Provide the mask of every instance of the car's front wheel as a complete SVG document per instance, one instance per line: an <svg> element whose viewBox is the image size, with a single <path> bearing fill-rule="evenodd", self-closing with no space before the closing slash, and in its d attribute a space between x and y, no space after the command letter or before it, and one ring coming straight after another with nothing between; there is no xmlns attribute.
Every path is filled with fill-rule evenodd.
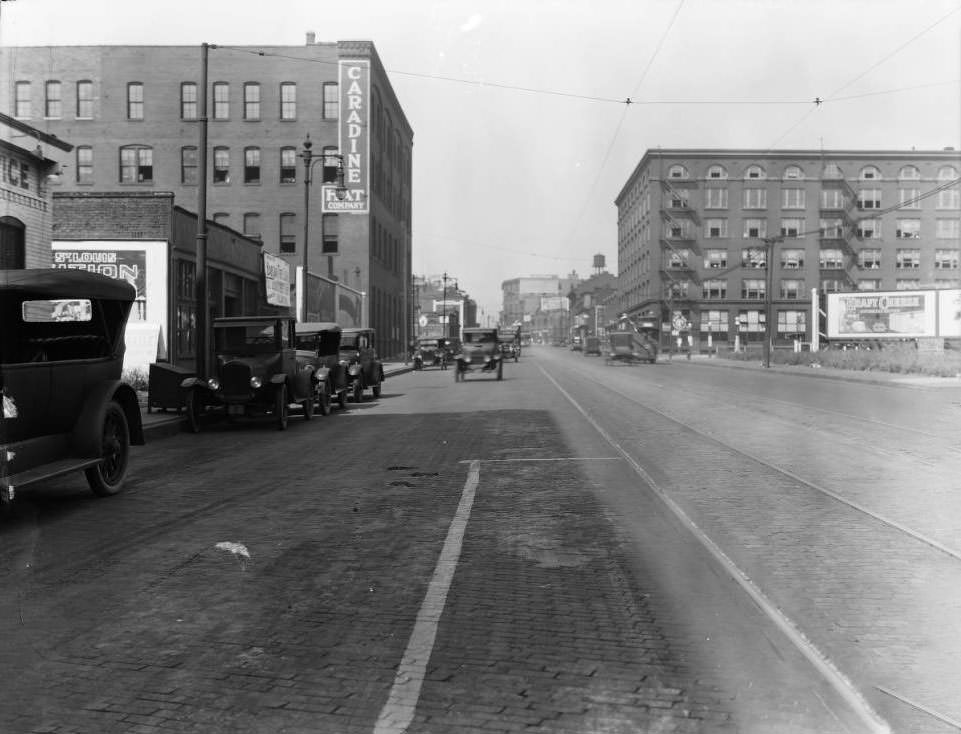
<svg viewBox="0 0 961 734"><path fill-rule="evenodd" d="M305 420L309 421L313 418L315 407L315 395L311 394L301 404Z"/></svg>
<svg viewBox="0 0 961 734"><path fill-rule="evenodd" d="M352 399L355 403L359 403L363 401L363 385L362 380L359 378L353 381L352 388Z"/></svg>
<svg viewBox="0 0 961 734"><path fill-rule="evenodd" d="M85 475L92 491L99 496L113 495L121 490L128 469L130 441L128 424L125 413L119 403L112 401L107 406L101 430L101 450L103 458L100 463L85 470Z"/></svg>
<svg viewBox="0 0 961 734"><path fill-rule="evenodd" d="M331 396L329 384L325 381L318 386L318 407L319 411L322 416L328 416L331 411Z"/></svg>
<svg viewBox="0 0 961 734"><path fill-rule="evenodd" d="M288 397L286 385L281 385L275 393L274 417L278 430L286 430L288 423Z"/></svg>

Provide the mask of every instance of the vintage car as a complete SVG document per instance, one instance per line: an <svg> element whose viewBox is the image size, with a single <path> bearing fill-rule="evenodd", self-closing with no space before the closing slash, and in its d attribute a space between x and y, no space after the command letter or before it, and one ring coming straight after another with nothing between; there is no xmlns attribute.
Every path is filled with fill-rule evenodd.
<svg viewBox="0 0 961 734"><path fill-rule="evenodd" d="M496 328L473 327L463 328L460 352L456 356L455 381L464 381L468 372L475 371L495 374L498 381L503 379L503 358Z"/></svg>
<svg viewBox="0 0 961 734"><path fill-rule="evenodd" d="M420 370L426 367L439 367L443 370L447 369L448 361L448 354L443 339L429 338L422 338L417 340L417 344L412 357L413 367L416 370Z"/></svg>
<svg viewBox="0 0 961 734"><path fill-rule="evenodd" d="M318 362L315 377L317 381L317 405L321 415L329 415L332 403L335 398L341 410L346 408L351 385L348 379L346 363L341 361L340 350L342 328L334 322L306 322L296 324L296 350L312 353Z"/></svg>
<svg viewBox="0 0 961 734"><path fill-rule="evenodd" d="M290 316L216 317L212 323L215 358L210 378L190 377L183 381L182 387L186 392L186 411L188 424L193 433L200 430L203 414L222 411L230 421L240 417L271 415L279 431L287 429L290 403L300 403L305 420L312 418L317 400L318 378L318 359L313 353L295 348L295 319Z"/></svg>
<svg viewBox="0 0 961 734"><path fill-rule="evenodd" d="M122 489L128 469L130 445L143 445L144 439L137 395L134 388L122 381L125 325L136 294L130 283L85 271L57 269L0 270L0 391L2 395L2 416L0 420L0 501L8 502L25 486L73 471L83 470L91 490L98 495L113 495Z"/></svg>
<svg viewBox="0 0 961 734"><path fill-rule="evenodd" d="M605 360L605 364L622 363L631 364L644 361L654 364L657 359L657 346L655 341L645 334L632 331L614 331L609 334L609 350Z"/></svg>
<svg viewBox="0 0 961 734"><path fill-rule="evenodd" d="M584 341L584 348L583 352L585 356L601 356L601 345L600 338L596 336L587 336Z"/></svg>
<svg viewBox="0 0 961 734"><path fill-rule="evenodd" d="M346 363L348 378L351 385L350 395L355 402L362 402L364 395L364 391L370 388L375 399L381 395L381 384L384 380L383 362L379 359L374 346L375 330L371 328L344 328L342 334L340 352L341 360Z"/></svg>
<svg viewBox="0 0 961 734"><path fill-rule="evenodd" d="M508 331L498 330L498 339L500 343L502 356L506 360L518 361L520 356L521 350L520 340L515 331Z"/></svg>

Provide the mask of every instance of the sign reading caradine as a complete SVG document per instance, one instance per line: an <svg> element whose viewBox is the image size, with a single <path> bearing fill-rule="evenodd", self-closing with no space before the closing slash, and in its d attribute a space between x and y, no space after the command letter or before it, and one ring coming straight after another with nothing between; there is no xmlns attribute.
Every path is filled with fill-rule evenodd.
<svg viewBox="0 0 961 734"><path fill-rule="evenodd" d="M327 213L367 213L369 206L370 134L369 120L370 116L370 60L366 59L339 60L340 119L339 130L339 151L342 157L344 169L344 184L347 190L343 199L337 199L335 186L323 186L322 210Z"/></svg>

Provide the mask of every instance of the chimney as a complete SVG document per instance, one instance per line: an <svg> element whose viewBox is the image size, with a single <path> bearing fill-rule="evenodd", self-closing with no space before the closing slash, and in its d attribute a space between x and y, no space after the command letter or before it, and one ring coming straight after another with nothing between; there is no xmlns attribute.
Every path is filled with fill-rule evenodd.
<svg viewBox="0 0 961 734"><path fill-rule="evenodd" d="M314 45L316 41L316 34L312 31L308 31L306 34L306 45Z"/></svg>

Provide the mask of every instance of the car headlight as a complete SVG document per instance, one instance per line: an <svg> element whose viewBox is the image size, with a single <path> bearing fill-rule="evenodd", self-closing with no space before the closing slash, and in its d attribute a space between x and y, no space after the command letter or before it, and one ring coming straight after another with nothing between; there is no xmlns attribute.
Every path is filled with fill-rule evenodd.
<svg viewBox="0 0 961 734"><path fill-rule="evenodd" d="M214 391L219 390L220 386L219 381L215 378L209 378L207 382L207 386L210 390Z"/></svg>
<svg viewBox="0 0 961 734"><path fill-rule="evenodd" d="M262 379L258 376L254 376L250 378L250 386L255 389L261 388L263 384Z"/></svg>

